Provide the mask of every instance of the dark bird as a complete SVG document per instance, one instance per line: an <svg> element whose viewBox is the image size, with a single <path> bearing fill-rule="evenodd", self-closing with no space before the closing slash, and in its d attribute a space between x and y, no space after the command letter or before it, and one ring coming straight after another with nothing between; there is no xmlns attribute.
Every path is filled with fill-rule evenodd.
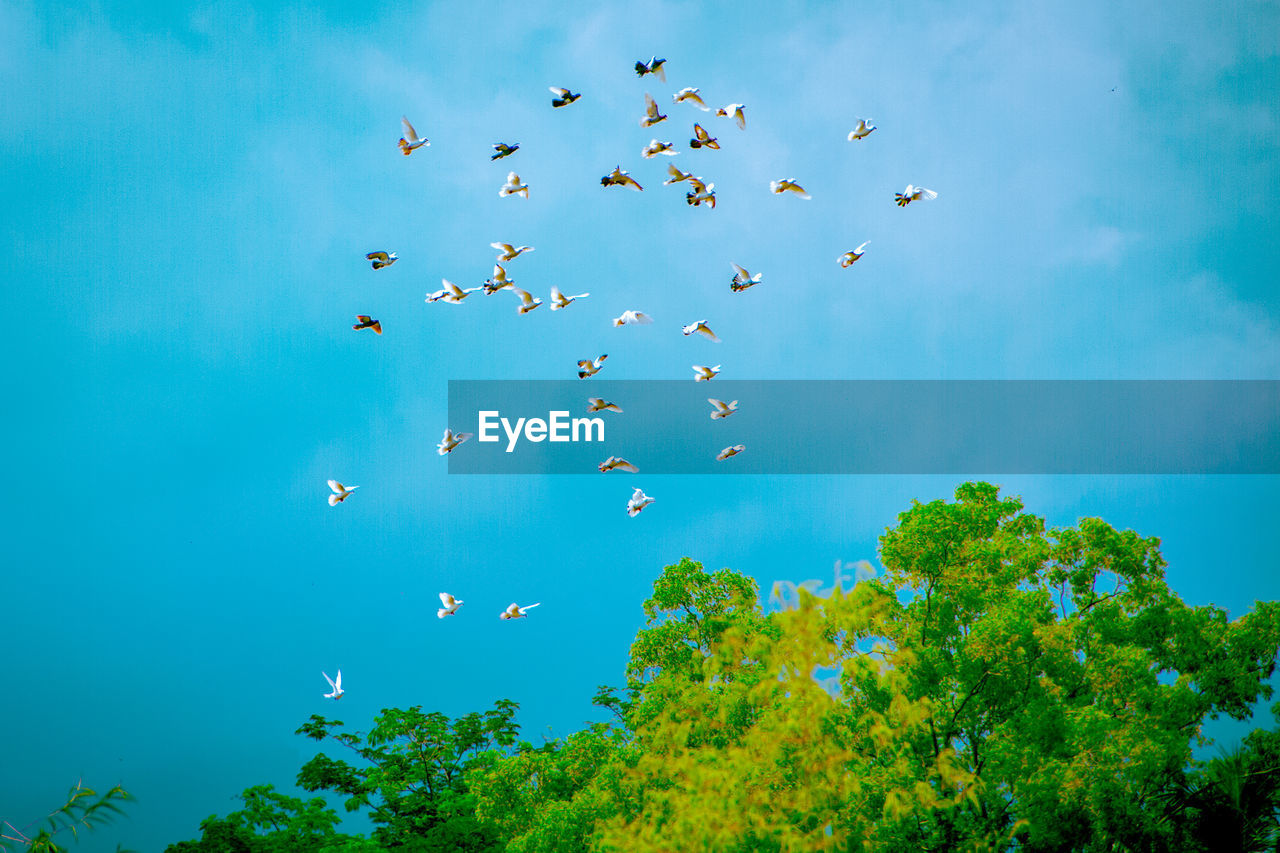
<svg viewBox="0 0 1280 853"><path fill-rule="evenodd" d="M495 160L503 158L510 155L520 148L519 144L510 145L503 143L498 143L492 146L497 153L491 156L491 160Z"/></svg>
<svg viewBox="0 0 1280 853"><path fill-rule="evenodd" d="M572 103L581 97L580 93L572 93L568 88L554 87L549 87L549 90L556 96L552 101L553 107L558 108Z"/></svg>
<svg viewBox="0 0 1280 853"><path fill-rule="evenodd" d="M664 65L666 60L660 59L655 56L648 63L637 61L635 65L637 76L642 77L648 74L655 74L664 82L666 81Z"/></svg>
<svg viewBox="0 0 1280 853"><path fill-rule="evenodd" d="M380 335L382 331L381 325L379 321L373 319L367 315L357 315L358 323L352 326L353 330L360 330L370 328L374 330L376 334Z"/></svg>

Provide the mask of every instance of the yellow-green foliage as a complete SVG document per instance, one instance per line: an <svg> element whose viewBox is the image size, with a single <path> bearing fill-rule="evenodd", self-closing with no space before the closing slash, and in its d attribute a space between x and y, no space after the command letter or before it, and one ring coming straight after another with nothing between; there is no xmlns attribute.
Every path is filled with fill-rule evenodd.
<svg viewBox="0 0 1280 853"><path fill-rule="evenodd" d="M821 599L802 590L798 608L765 615L754 582L727 569L710 573L688 558L665 568L644 608L648 621L632 645L627 698L610 700L620 722L494 761L469 777L481 818L499 824L511 851L885 851L1178 849L1178 818L1170 804L1205 716L1222 713L1243 717L1255 699L1267 696L1280 640L1280 608L1265 602L1232 623L1215 607L1189 608L1165 585L1159 543L1088 518L1071 528L1046 532L1043 522L986 483L960 486L954 502L916 503L880 541L885 576ZM826 691L814 674L838 672L839 690Z"/></svg>

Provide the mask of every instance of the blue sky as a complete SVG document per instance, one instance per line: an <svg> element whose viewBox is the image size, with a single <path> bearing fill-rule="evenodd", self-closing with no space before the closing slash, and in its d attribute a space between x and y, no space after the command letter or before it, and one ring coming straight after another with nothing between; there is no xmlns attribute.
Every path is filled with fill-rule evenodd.
<svg viewBox="0 0 1280 853"><path fill-rule="evenodd" d="M446 424L448 379L572 379L576 359L609 352L609 379L685 379L711 348L679 336L678 326L706 316L724 340L713 352L729 379L1280 378L1280 293L1276 292L1280 9L1275 4L1105 3L596 3L568 13L560 4L86 4L0 1L0 246L5 250L4 437L12 451L0 507L8 541L0 641L8 684L0 712L0 817L32 818L79 777L99 788L121 781L140 798L127 821L80 847L154 849L186 837L248 784L287 784L313 749L292 731L313 712L364 725L382 706L419 704L455 715L514 698L527 736L579 727L597 684L618 682L654 576L683 555L773 581L829 577L834 560L875 559L876 538L912 500L950 496L960 477L451 477L433 448ZM1280 594L1274 529L1280 486L1273 477L1003 477L990 475L1055 525L1089 514L1164 540L1170 582L1187 600L1241 611ZM538 247L508 266L523 287L593 295L565 311L517 315L510 294L476 295L460 307L422 302L442 277L473 287L490 274L495 239ZM718 209L692 209L639 150L654 136L681 144L673 163L716 182ZM681 86L698 86L710 103L746 103L747 130L669 100ZM433 143L406 159L395 148L402 113ZM342 668L349 693L338 708L324 702L321 671ZM897 209L891 197L909 182L938 190L938 200ZM731 260L764 274L763 286L730 295ZM446 588L468 601L457 619L435 620L435 593ZM527 621L499 624L496 613L511 600L545 602ZM622 512L633 481L659 500L634 520ZM654 326L613 330L607 321L630 307L654 315ZM598 186L615 164L632 171L644 193ZM508 167L530 182L530 200L497 197ZM720 152L686 149L694 120L722 139ZM336 510L325 503L328 476L363 488ZM814 200L772 197L769 179L796 177ZM671 119L649 131L637 126L649 90ZM666 56L668 83L635 78L633 63ZM398 251L401 262L375 274L362 257L373 248ZM856 145L844 140L856 116L873 117L880 129ZM547 85L567 85L584 98L552 111ZM349 329L357 312L381 319L382 337ZM868 255L847 271L834 258L867 239ZM492 164L490 144L521 142L514 157Z"/></svg>

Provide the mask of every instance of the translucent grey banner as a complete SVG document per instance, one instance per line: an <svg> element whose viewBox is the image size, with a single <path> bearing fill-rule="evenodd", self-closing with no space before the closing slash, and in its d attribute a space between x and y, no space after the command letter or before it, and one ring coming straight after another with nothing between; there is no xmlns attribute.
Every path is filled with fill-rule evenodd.
<svg viewBox="0 0 1280 853"><path fill-rule="evenodd" d="M450 474L595 474L608 457L619 457L649 474L1280 474L1280 381L1031 381L721 380L709 381L554 381L449 381L449 429L476 434L449 453ZM712 419L711 397L738 407L726 416ZM623 410L590 412L589 398L598 398ZM739 444L744 450L721 460L717 456Z"/></svg>

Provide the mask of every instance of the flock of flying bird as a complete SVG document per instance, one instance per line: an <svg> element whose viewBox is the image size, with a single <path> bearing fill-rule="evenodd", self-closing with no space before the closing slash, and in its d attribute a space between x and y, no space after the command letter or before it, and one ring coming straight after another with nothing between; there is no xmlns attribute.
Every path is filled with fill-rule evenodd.
<svg viewBox="0 0 1280 853"><path fill-rule="evenodd" d="M499 251L491 277L478 287L462 288L444 278L440 289L426 295L426 303L461 304L471 294L482 289L486 295L509 289L519 298L518 313L525 314L542 305L544 301L516 285L503 266L535 248L494 241L491 246ZM696 207L716 208L715 184L668 164L666 185L687 182L686 204ZM428 139L419 135L407 117L402 117L403 135L397 143L405 157L430 144ZM740 293L762 282L762 276L732 262L731 292ZM643 186L619 165L599 180L603 187L620 186L643 192ZM529 199L530 187L515 171L510 171L498 192L501 197L518 196ZM908 184L903 192L894 194L895 203L902 208L915 201L936 199L937 192ZM812 196L793 177L771 181L769 190L778 195L789 193L807 201ZM719 150L721 144L699 123L694 123L689 148ZM645 93L645 112L638 123L647 129L667 120L651 94ZM686 87L672 95L673 104L689 103L704 112L712 112L696 87ZM666 83L665 59L655 58L634 63L638 77L652 75ZM648 160L658 155L673 156L679 153L673 143L654 138L641 150L642 157ZM732 103L713 111L716 116L730 118L740 130L746 130L745 104ZM627 310L611 321L614 327L651 324L654 319L640 310ZM554 286L550 290L550 311L565 309L575 301L589 297L589 292L567 296ZM441 456L451 452L474 434L446 431L436 450ZM704 318L682 327L684 336L699 335L717 344L720 340ZM627 514L633 518L656 500L637 487L627 504ZM551 87L553 109L565 108L583 97L567 88ZM709 416L717 421L737 412L738 402L707 398L713 408ZM399 260L395 252L375 251L365 255L374 270L389 268ZM357 488L329 479L329 506L345 501ZM607 353L596 358L577 361L579 379L594 376L603 368ZM438 618L455 615L464 602L447 592L441 592ZM597 467L602 472L618 470L636 473L640 469L622 457L611 456ZM862 141L878 128L868 119L859 118L847 137L848 141ZM865 254L869 240L836 258L841 268L849 268ZM504 620L523 618L540 603L523 606L513 602L498 617ZM607 411L621 414L622 408L600 397L588 398L588 413ZM709 381L721 372L721 366L693 365L695 381ZM518 143L494 143L493 162L510 156L521 148ZM381 336L381 322L367 315L358 315L354 330L370 329ZM335 680L322 673L332 689L324 698L340 699L344 694L340 669ZM746 450L740 443L724 448L715 458L723 461Z"/></svg>

